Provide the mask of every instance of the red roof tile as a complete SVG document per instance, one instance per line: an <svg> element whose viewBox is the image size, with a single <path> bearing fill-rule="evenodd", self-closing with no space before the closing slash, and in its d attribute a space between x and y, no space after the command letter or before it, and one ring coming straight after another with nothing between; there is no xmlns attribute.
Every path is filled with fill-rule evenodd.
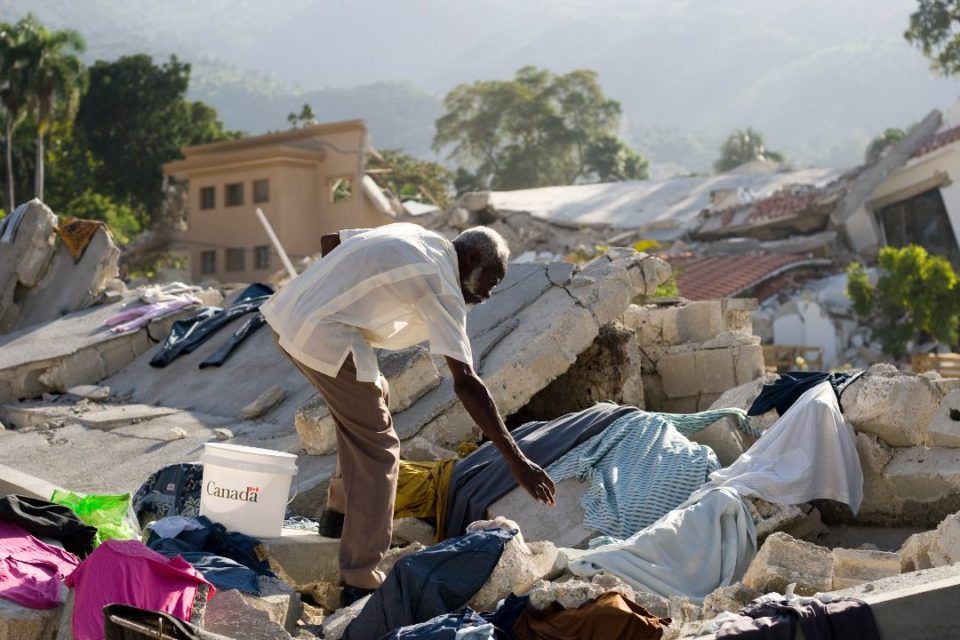
<svg viewBox="0 0 960 640"><path fill-rule="evenodd" d="M732 297L744 292L787 270L810 265L821 265L830 262L822 259L812 259L805 255L788 254L783 255L752 254L728 256L698 256L690 253L660 256L667 260L677 273L677 285L681 296L691 300L708 300Z"/></svg>
<svg viewBox="0 0 960 640"><path fill-rule="evenodd" d="M954 142L960 141L960 125L938 133L924 145L914 152L913 157L915 158L932 152Z"/></svg>

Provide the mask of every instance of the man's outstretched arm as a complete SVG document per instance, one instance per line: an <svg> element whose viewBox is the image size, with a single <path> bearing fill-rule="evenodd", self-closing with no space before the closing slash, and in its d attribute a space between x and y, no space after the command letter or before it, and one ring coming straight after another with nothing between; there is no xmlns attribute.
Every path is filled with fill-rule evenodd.
<svg viewBox="0 0 960 640"><path fill-rule="evenodd" d="M471 366L449 357L445 358L453 376L455 393L482 432L502 454L518 483L522 487L536 499L551 506L555 504L554 500L555 486L547 473L523 454L506 428L494 401L483 381L477 375Z"/></svg>

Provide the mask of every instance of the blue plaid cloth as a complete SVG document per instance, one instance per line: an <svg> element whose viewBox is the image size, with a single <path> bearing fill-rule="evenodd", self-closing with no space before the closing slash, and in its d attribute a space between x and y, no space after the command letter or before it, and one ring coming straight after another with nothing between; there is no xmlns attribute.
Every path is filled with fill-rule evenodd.
<svg viewBox="0 0 960 640"><path fill-rule="evenodd" d="M602 433L581 444L553 463L547 470L555 482L574 477L591 484L580 502L585 511L584 526L588 529L623 539L652 524L685 501L693 492L707 482L709 475L720 468L716 455L709 447L691 442L686 438L723 417L734 417L739 428L746 431L749 424L745 411L738 409L723 409L686 415L652 413L640 411L626 415L614 422Z"/></svg>

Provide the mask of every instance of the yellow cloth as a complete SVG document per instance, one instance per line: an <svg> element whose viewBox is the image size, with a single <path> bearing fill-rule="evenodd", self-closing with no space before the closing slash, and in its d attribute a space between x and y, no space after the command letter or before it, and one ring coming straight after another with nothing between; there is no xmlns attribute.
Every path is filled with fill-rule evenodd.
<svg viewBox="0 0 960 640"><path fill-rule="evenodd" d="M106 231L108 228L106 224L100 221L78 219L74 218L57 227L56 231L73 257L75 261L80 260L86 248L97 231L102 228Z"/></svg>
<svg viewBox="0 0 960 640"><path fill-rule="evenodd" d="M455 462L454 458L437 462L413 462L400 460L396 501L394 509L394 518L434 518L436 522L437 541L445 529L445 521L447 496Z"/></svg>
<svg viewBox="0 0 960 640"><path fill-rule="evenodd" d="M461 443L457 449L457 454L459 458L465 458L479 448L478 444L474 442L465 442Z"/></svg>

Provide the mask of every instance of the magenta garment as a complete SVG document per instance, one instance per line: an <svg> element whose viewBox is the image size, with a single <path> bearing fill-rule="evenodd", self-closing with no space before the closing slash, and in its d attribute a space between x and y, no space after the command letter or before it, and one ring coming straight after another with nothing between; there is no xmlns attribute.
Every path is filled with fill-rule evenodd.
<svg viewBox="0 0 960 640"><path fill-rule="evenodd" d="M148 548L137 540L110 540L99 546L67 579L67 585L75 589L72 627L75 640L102 640L104 636L102 608L109 604L124 604L154 611L165 612L185 621L190 620L199 585L209 585L208 599L216 590L189 564L180 556L170 559Z"/></svg>
<svg viewBox="0 0 960 640"><path fill-rule="evenodd" d="M32 609L48 609L57 607L61 602L61 586L65 578L73 573L80 561L76 556L62 549L48 544L31 535L17 524L0 521L0 597Z"/></svg>
<svg viewBox="0 0 960 640"><path fill-rule="evenodd" d="M199 304L199 300L192 297L183 298L135 307L119 313L105 320L104 324L111 328L111 333L124 333L144 326L154 319L168 315L183 308Z"/></svg>

